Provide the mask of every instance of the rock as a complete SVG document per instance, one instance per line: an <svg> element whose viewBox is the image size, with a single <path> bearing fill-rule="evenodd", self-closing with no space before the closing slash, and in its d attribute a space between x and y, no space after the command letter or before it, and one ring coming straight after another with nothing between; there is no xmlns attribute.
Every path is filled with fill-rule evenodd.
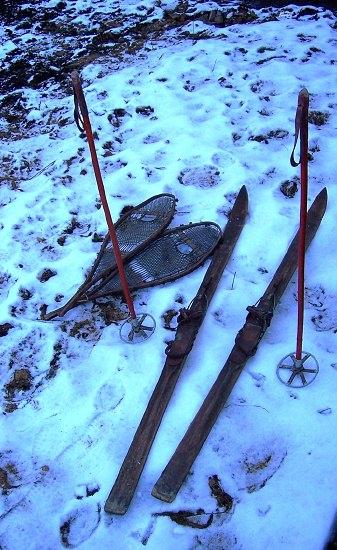
<svg viewBox="0 0 337 550"><path fill-rule="evenodd" d="M11 399L13 398L16 392L22 391L26 391L30 389L32 385L32 376L30 372L27 368L23 368L15 371L13 377L9 383L5 385L5 388L8 398Z"/></svg>
<svg viewBox="0 0 337 550"><path fill-rule="evenodd" d="M57 272L51 269L47 268L37 276L38 280L43 283L48 281L50 278L54 277L57 273Z"/></svg>
<svg viewBox="0 0 337 550"><path fill-rule="evenodd" d="M0 337L3 337L8 335L9 330L10 330L15 327L11 324L9 323L5 323L0 325Z"/></svg>
<svg viewBox="0 0 337 550"><path fill-rule="evenodd" d="M136 113L145 116L150 116L153 112L154 114L154 109L150 106L141 106L136 108Z"/></svg>
<svg viewBox="0 0 337 550"><path fill-rule="evenodd" d="M298 180L299 179L295 178L292 180L287 180L281 183L280 188L281 193L288 198L293 198L297 192L298 190Z"/></svg>

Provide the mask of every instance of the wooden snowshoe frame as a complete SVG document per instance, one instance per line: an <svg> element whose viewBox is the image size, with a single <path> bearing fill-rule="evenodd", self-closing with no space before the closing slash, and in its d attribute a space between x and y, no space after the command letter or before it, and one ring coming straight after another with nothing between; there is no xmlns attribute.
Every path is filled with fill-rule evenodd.
<svg viewBox="0 0 337 550"><path fill-rule="evenodd" d="M137 206L132 208L119 218L115 224L115 228L121 252L124 262L132 257L145 247L160 234L164 231L171 221L175 212L176 198L171 194L159 194L148 199ZM75 293L64 306L45 314L43 320L50 320L57 316L62 316L81 302L83 302L83 298L93 285L103 281L108 277L112 276L118 272L112 248L109 232L105 237L93 265L87 274L85 280Z"/></svg>
<svg viewBox="0 0 337 550"><path fill-rule="evenodd" d="M217 224L210 222L200 222L180 226L165 231L161 236L154 240L144 249L125 263L125 270L130 290L136 290L167 283L188 274L202 264L213 251L221 236L221 229ZM83 302L110 295L121 294L122 290L118 274L114 274L109 276L84 296Z"/></svg>
<svg viewBox="0 0 337 550"><path fill-rule="evenodd" d="M166 283L186 275L201 265L213 251L218 243L221 236L221 228L213 222L202 222L179 226L165 231L165 229L172 219L175 211L175 196L167 194L162 194L151 198L129 211L119 219L115 226L121 252L123 257L126 276L130 290L135 290ZM118 294L122 294L122 290L113 251L108 233L104 239L97 257L84 282L70 300L62 307L44 315L44 320L49 320L57 316L62 316L75 306L97 299Z"/></svg>

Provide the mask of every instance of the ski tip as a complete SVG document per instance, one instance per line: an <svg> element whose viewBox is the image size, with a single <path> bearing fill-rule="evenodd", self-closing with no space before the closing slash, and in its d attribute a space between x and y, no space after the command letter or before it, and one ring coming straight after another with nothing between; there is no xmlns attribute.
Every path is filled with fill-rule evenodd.
<svg viewBox="0 0 337 550"><path fill-rule="evenodd" d="M238 194L238 198L241 195L247 202L248 204L248 194L247 187L244 185L243 185L240 190Z"/></svg>
<svg viewBox="0 0 337 550"><path fill-rule="evenodd" d="M322 199L324 199L326 204L327 204L328 196L327 188L325 186L320 192L318 196L322 196Z"/></svg>
<svg viewBox="0 0 337 550"><path fill-rule="evenodd" d="M319 206L322 211L322 218L324 214L327 206L328 198L327 188L325 186L319 193L312 204L313 207L315 205L313 204L319 205Z"/></svg>
<svg viewBox="0 0 337 550"><path fill-rule="evenodd" d="M164 502L170 503L173 502L176 496L176 493L171 491L166 490L161 486L160 479L158 481L153 488L151 494L154 497Z"/></svg>
<svg viewBox="0 0 337 550"><path fill-rule="evenodd" d="M247 216L248 212L248 193L247 189L245 185L243 185L240 190L236 198L236 200L233 206L232 211L232 215L237 216L239 217L237 218L243 219Z"/></svg>
<svg viewBox="0 0 337 550"><path fill-rule="evenodd" d="M237 237L234 241L235 243L243 227L248 214L248 193L247 189L244 184L240 189L237 195L228 217L228 224L232 223L238 230Z"/></svg>

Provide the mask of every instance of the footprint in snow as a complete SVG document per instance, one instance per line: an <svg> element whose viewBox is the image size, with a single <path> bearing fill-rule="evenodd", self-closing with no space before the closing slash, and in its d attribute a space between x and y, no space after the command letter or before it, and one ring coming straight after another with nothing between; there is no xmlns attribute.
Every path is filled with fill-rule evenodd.
<svg viewBox="0 0 337 550"><path fill-rule="evenodd" d="M272 478L281 466L287 454L287 452L281 440L277 439L266 443L250 447L239 461L238 468L234 468L233 476L238 484L239 489L245 489L249 493L257 491L263 488L269 479Z"/></svg>
<svg viewBox="0 0 337 550"><path fill-rule="evenodd" d="M67 548L75 548L90 538L98 527L101 519L101 508L100 504L89 504L85 503L80 507L75 508L67 514L64 517L61 522L60 529L60 540L63 546Z"/></svg>
<svg viewBox="0 0 337 550"><path fill-rule="evenodd" d="M227 533L221 530L210 533L201 533L195 536L193 540L193 544L190 550L206 549L217 550L221 550L235 548L240 548L241 546L232 531Z"/></svg>
<svg viewBox="0 0 337 550"><path fill-rule="evenodd" d="M85 498L90 497L94 495L100 491L100 485L96 482L94 481L86 483L80 484L79 483L75 489L75 498L79 500L81 500Z"/></svg>
<svg viewBox="0 0 337 550"><path fill-rule="evenodd" d="M125 395L125 389L123 385L117 379L114 384L106 383L101 386L98 390L96 394L94 403L96 409L98 413L116 409L123 399Z"/></svg>
<svg viewBox="0 0 337 550"><path fill-rule="evenodd" d="M216 167L204 165L206 166L202 166L193 168L188 168L182 171L178 177L180 183L186 186L192 186L196 187L205 188L217 186L220 182L220 172Z"/></svg>

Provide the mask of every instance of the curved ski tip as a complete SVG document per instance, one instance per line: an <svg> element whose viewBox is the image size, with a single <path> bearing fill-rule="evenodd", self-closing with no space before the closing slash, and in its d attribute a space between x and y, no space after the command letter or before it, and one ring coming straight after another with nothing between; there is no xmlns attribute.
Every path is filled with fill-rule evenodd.
<svg viewBox="0 0 337 550"><path fill-rule="evenodd" d="M322 203L322 208L324 209L324 213L325 211L327 206L328 198L328 194L327 189L325 186L319 193L316 197L315 201L314 202L316 202L316 201Z"/></svg>
<svg viewBox="0 0 337 550"><path fill-rule="evenodd" d="M246 186L244 184L241 188L239 193L243 193L242 194L245 198L248 204L248 191Z"/></svg>
<svg viewBox="0 0 337 550"><path fill-rule="evenodd" d="M324 187L319 194L320 196L322 193L322 197L323 195L327 204L328 196L327 187Z"/></svg>
<svg viewBox="0 0 337 550"><path fill-rule="evenodd" d="M248 208L249 202L248 193L247 189L245 185L243 185L240 190L237 196L237 202L241 205L241 209L243 205L244 206L243 210L247 216L248 212Z"/></svg>

